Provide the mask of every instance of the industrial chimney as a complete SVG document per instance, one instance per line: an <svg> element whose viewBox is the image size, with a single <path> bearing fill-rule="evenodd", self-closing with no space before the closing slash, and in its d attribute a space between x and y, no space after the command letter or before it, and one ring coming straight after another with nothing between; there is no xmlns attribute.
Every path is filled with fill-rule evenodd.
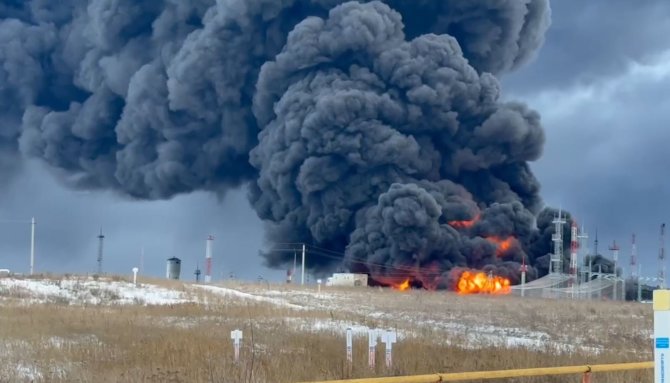
<svg viewBox="0 0 670 383"><path fill-rule="evenodd" d="M212 257L212 248L214 237L210 234L207 239L206 246L206 260L205 258L206 263L205 278L204 282L207 283L211 283Z"/></svg>

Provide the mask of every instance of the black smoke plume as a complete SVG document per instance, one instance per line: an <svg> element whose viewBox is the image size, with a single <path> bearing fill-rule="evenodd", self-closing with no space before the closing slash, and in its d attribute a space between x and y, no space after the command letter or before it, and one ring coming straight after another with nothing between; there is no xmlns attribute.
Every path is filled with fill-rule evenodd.
<svg viewBox="0 0 670 383"><path fill-rule="evenodd" d="M444 273L455 267L490 268L516 279L519 262L535 263L539 256L531 251L538 235L536 217L542 207L538 184L527 163L540 157L545 139L538 114L521 103L500 101L500 85L495 76L513 70L531 59L542 43L551 19L548 0L411 0L359 1L327 0L161 0L142 2L131 0L47 1L4 1L0 9L0 170L7 173L18 153L43 160L65 184L78 188L111 189L137 199L163 199L196 190L223 191L249 184L249 200L260 217L267 222L269 242L305 242L345 254L342 258L308 256L308 266L319 273L343 264L353 270L367 271L380 278L411 274L428 285L445 285ZM293 256L272 251L264 255L269 266L281 266ZM472 221L471 225L459 226L458 221Z"/></svg>

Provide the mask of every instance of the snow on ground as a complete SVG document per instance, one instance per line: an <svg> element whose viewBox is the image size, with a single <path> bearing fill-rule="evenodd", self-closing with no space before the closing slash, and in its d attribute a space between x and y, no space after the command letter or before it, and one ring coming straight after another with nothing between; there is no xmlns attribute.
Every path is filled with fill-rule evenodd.
<svg viewBox="0 0 670 383"><path fill-rule="evenodd" d="M26 379L30 381L40 380L43 379L43 376L39 370L34 366L22 364L18 364L16 367L16 375L21 379Z"/></svg>
<svg viewBox="0 0 670 383"><path fill-rule="evenodd" d="M193 287L201 289L220 296L238 298L242 300L248 300L260 302L264 302L283 307L301 310L306 308L302 306L290 303L284 300L266 297L243 292L236 290L217 286L205 285L193 285Z"/></svg>
<svg viewBox="0 0 670 383"><path fill-rule="evenodd" d="M283 320L294 330L302 332L310 332L314 333L319 332L326 332L340 335L345 334L347 329L351 328L354 335L367 335L370 327L350 321L323 319L288 318ZM398 332L397 336L401 339L405 333Z"/></svg>
<svg viewBox="0 0 670 383"><path fill-rule="evenodd" d="M559 352L585 351L596 354L603 350L595 345L580 344L576 339L569 340L559 335L527 329L490 323L483 317L475 321L441 310L436 311L428 307L414 311L403 308L402 300L393 301L385 306L375 294L365 294L364 290L352 291L325 290L320 292L305 289L285 290L258 289L251 286L242 286L231 288L212 285L187 285L187 290L179 291L146 284L138 287L128 282L105 280L96 281L91 278L49 279L24 279L0 278L0 306L7 299L19 299L26 304L54 302L76 305L86 304L99 305L164 305L194 302L206 305L221 303L217 300L211 301L207 297L217 296L226 298L222 302L257 302L298 311L331 312L331 319L305 317L275 318L284 323L293 331L310 332L325 332L344 335L347 328L351 328L356 336L367 336L369 328L396 329L399 339L423 336L433 337L436 342L470 348L497 346L505 348L524 348L538 350L554 349ZM188 328L199 325L193 318L167 317L162 320L163 325ZM49 343L56 348L70 342L59 338L52 338ZM399 296L393 299L421 299L411 296L404 298ZM209 293L204 296L197 291ZM337 314L338 318L332 317L333 313ZM26 373L31 368L25 367Z"/></svg>
<svg viewBox="0 0 670 383"><path fill-rule="evenodd" d="M398 325L398 338L417 337L422 333L441 334L434 338L436 342L474 349L491 346L506 348L521 348L535 350L543 350L552 349L558 352L569 353L581 351L597 354L604 350L600 347L583 345L576 341L568 342L554 337L549 333L516 327L489 324L482 317L478 322L466 321L449 313L434 312L428 309L424 312L406 311L399 307L385 309L372 298L365 298L357 291L323 290L319 292L312 290L278 290L252 289L255 295L247 293L242 294L250 295L259 300L266 299L278 300L290 304L298 304L305 309L314 310L334 310L340 313L347 313L354 317L366 318L380 324L390 324L394 323ZM292 327L301 331L324 331L344 334L347 327L352 327L355 333L366 334L369 327L352 322L300 319L292 322Z"/></svg>
<svg viewBox="0 0 670 383"><path fill-rule="evenodd" d="M44 279L23 279L1 278L0 283L0 295L21 298L23 302L29 304L55 302L76 305L90 304L95 305L126 305L130 304L151 305L164 305L184 303L192 301L182 292L151 285L145 285L138 287L128 282L85 279L62 279L58 280Z"/></svg>

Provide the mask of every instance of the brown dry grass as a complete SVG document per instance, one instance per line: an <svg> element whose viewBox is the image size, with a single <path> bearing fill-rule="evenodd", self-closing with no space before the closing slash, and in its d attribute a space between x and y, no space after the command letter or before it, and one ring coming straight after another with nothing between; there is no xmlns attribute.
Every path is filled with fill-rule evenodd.
<svg viewBox="0 0 670 383"><path fill-rule="evenodd" d="M328 291L316 300L324 306L313 306L313 288L294 288L234 283L235 288L256 294L285 292L289 302L310 306L310 310L294 310L267 303L220 297L202 291L191 293L209 301L207 305L194 303L169 306L73 306L52 303L26 306L13 297L0 302L0 336L5 346L0 354L0 382L21 382L16 367L40 370L42 381L54 382L292 382L309 380L568 365L651 360L651 308L647 305L635 304L469 296L415 291L401 294L393 291L337 289ZM367 337L354 337L355 362L350 374L345 362L344 335L341 331L302 332L290 324L297 321L344 321L405 331L411 334L394 346L395 365L390 372L383 365L383 345L379 346L376 372L367 368ZM498 326L520 328L547 333L551 340L603 348L598 354L579 348L568 352L555 349L548 340L546 349L495 346L471 347L465 335L450 335L437 325L449 318L467 326ZM635 381L651 381L651 371L596 375L598 382L620 383ZM229 334L235 327L244 330L242 362L235 365ZM525 379L518 382L576 382L576 375L552 378ZM140 280L183 291L192 291L181 282Z"/></svg>

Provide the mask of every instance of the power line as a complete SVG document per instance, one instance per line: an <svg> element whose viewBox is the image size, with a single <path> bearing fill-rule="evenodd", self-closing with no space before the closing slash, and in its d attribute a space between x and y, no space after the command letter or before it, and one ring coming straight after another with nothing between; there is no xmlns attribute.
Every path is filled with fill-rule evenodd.
<svg viewBox="0 0 670 383"><path fill-rule="evenodd" d="M406 276L408 272L411 273L418 271L417 266L411 266L393 265L371 262L369 260L361 258L348 257L347 262L361 264L365 266L376 266L385 270L384 276ZM335 256L324 252L320 250L311 250L310 253L318 255L324 258L332 259L341 261L344 259L340 256ZM435 271L422 270L421 275L440 275L447 270ZM270 249L267 251L293 251L296 249L285 249L282 248L278 249ZM332 253L344 256L345 254L334 251L331 251ZM396 273L390 273L389 270L396 270ZM319 248L315 246L311 246L314 248Z"/></svg>

